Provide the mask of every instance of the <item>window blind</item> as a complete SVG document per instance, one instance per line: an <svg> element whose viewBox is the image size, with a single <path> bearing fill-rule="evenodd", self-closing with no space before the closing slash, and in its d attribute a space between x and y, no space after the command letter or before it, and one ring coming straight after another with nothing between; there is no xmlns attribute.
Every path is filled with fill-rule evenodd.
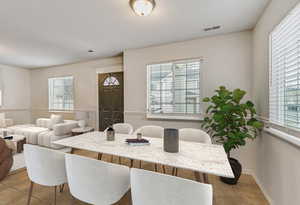
<svg viewBox="0 0 300 205"><path fill-rule="evenodd" d="M156 64L152 64L147 66L148 74L148 113L152 114L161 115L171 115L175 116L194 115L199 115L201 110L200 103L201 103L200 92L200 59L194 60L187 60Z"/></svg>
<svg viewBox="0 0 300 205"><path fill-rule="evenodd" d="M72 110L74 109L73 90L73 78L72 76L68 76L66 77L50 78L48 79L49 99L49 109L52 110Z"/></svg>
<svg viewBox="0 0 300 205"><path fill-rule="evenodd" d="M270 35L270 74L269 105L270 121L289 127L300 128L300 20L300 6L298 6L278 25Z"/></svg>

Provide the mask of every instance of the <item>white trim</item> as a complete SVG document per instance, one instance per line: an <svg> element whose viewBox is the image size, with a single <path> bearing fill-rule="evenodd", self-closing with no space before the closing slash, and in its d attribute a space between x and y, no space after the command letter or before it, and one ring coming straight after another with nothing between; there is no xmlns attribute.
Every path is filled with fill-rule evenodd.
<svg viewBox="0 0 300 205"><path fill-rule="evenodd" d="M146 111L147 109L146 118L149 119L160 119L181 120L203 120L203 118L201 114L193 114L183 113L185 114L173 113L168 114L166 113L157 114L155 113L151 113L150 109L150 105L151 81L150 66L164 64L173 64L171 69L174 69L173 65L179 63L185 63L199 61L200 66L199 73L199 96L200 100L199 104L200 108L200 113L203 112L202 95L203 80L202 73L203 60L202 56L197 58L193 58L183 59L173 60L161 62L151 63L146 65L147 78L146 103ZM174 77L174 72L173 74L173 79Z"/></svg>
<svg viewBox="0 0 300 205"><path fill-rule="evenodd" d="M101 67L96 68L95 74L96 84L97 88L95 89L96 91L95 95L96 97L97 105L95 113L96 111L96 114L95 120L96 126L95 124L96 130L99 130L99 87L98 76L99 74L110 73L123 72L123 83L124 81L124 73L123 64L115 64L113 65L112 65Z"/></svg>
<svg viewBox="0 0 300 205"><path fill-rule="evenodd" d="M268 194L266 190L256 175L252 172L250 175L253 177L256 183L259 187L262 192L269 203L271 205L275 204L274 203L272 199Z"/></svg>
<svg viewBox="0 0 300 205"><path fill-rule="evenodd" d="M116 65L107 67L102 68L104 67L100 68L96 68L96 73L99 74L110 73L119 72L123 72L123 65Z"/></svg>
<svg viewBox="0 0 300 205"><path fill-rule="evenodd" d="M188 116L172 115L161 114L155 115L156 114L147 113L147 119L157 119L174 120L186 120L195 121L199 121L203 120L203 117L201 116Z"/></svg>
<svg viewBox="0 0 300 205"><path fill-rule="evenodd" d="M264 132L265 131L270 134L277 137L298 147L300 147L300 138L294 136L281 131L273 128L264 128Z"/></svg>

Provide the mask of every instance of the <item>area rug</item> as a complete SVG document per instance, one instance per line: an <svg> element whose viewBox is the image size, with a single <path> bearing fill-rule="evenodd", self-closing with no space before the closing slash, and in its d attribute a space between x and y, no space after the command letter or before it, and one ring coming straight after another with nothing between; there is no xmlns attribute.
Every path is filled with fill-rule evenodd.
<svg viewBox="0 0 300 205"><path fill-rule="evenodd" d="M27 167L26 166L24 157L24 153L23 152L21 153L17 153L13 155L14 160L13 165L10 171L10 173L13 173L19 170L22 170ZM66 153L70 153L71 149L69 148L64 148L60 150L56 150L59 151Z"/></svg>
<svg viewBox="0 0 300 205"><path fill-rule="evenodd" d="M26 167L25 163L24 154L25 153L17 153L13 155L14 160L13 165L10 171L10 172L14 172L18 170L20 170Z"/></svg>

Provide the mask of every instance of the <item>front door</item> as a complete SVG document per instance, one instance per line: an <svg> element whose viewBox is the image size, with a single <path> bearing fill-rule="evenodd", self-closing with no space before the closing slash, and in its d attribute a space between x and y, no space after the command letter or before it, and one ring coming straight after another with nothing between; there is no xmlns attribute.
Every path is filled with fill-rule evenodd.
<svg viewBox="0 0 300 205"><path fill-rule="evenodd" d="M99 103L99 130L104 131L107 127L112 125L118 123L124 122L124 93L123 86L124 88L123 81L123 72L118 72L116 73L107 73L98 75Z"/></svg>

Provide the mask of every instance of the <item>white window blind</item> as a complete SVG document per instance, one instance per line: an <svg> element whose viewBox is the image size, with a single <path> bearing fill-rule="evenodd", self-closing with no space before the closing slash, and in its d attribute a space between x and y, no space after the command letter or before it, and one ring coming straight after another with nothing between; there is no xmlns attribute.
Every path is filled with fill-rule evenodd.
<svg viewBox="0 0 300 205"><path fill-rule="evenodd" d="M66 77L50 78L48 79L49 99L49 110L72 110L74 109L73 88L73 78L72 76L68 76Z"/></svg>
<svg viewBox="0 0 300 205"><path fill-rule="evenodd" d="M186 60L147 65L148 79L148 118L193 119L200 118L201 107L200 78L200 69L201 61L198 59Z"/></svg>
<svg viewBox="0 0 300 205"><path fill-rule="evenodd" d="M299 6L291 12L273 31L270 36L270 58L271 63L270 70L270 82L269 101L270 121L289 127L300 128L300 6Z"/></svg>

